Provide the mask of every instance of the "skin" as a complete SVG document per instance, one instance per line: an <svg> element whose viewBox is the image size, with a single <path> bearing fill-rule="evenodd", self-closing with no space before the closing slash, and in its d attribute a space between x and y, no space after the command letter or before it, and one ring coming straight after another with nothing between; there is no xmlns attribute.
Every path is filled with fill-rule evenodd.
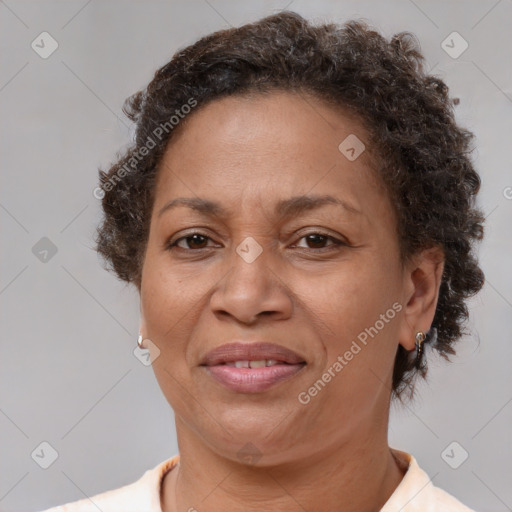
<svg viewBox="0 0 512 512"><path fill-rule="evenodd" d="M398 344L413 351L415 332L430 329L436 306L443 265L441 251L428 249L404 265L400 263L394 210L388 195L374 173L367 133L357 118L314 97L286 92L266 94L223 98L198 109L185 120L164 154L159 171L141 282L141 335L161 352L153 363L156 378L175 415L181 463L164 477L161 500L163 511L245 511L256 510L297 511L335 510L368 512L380 509L399 484L404 475L389 450L387 435L393 364ZM215 382L199 364L207 351L234 340L275 342L295 351L308 363L297 375L264 392L251 394L233 392ZM402 308L307 405L299 403L298 394L308 390L367 327L372 326L396 301ZM303 194L335 196L360 213L331 204L286 217L277 216L273 209L278 201ZM197 197L215 200L226 210L222 216L209 216L182 205L157 215L167 202L178 197ZM337 147L351 133L368 145L356 161L349 161ZM264 252L249 264L235 250L247 236L256 239ZM259 458L242 462L237 454L249 441L258 450ZM208 238L184 239L174 248L168 244L196 231ZM328 238L304 238L316 232ZM335 245L330 236L348 245Z"/></svg>

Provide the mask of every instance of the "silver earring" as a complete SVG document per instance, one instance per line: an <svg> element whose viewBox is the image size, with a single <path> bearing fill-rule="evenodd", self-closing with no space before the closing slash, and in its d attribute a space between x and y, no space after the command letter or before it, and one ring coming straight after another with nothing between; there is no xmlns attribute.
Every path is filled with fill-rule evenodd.
<svg viewBox="0 0 512 512"><path fill-rule="evenodd" d="M424 350L424 347L423 347L426 336L424 332L422 331L418 331L415 336L415 345L416 351L415 366L418 368L422 367L421 366L421 362Z"/></svg>
<svg viewBox="0 0 512 512"><path fill-rule="evenodd" d="M143 349L142 343L143 341L143 337L140 333L137 340L138 347L141 349Z"/></svg>

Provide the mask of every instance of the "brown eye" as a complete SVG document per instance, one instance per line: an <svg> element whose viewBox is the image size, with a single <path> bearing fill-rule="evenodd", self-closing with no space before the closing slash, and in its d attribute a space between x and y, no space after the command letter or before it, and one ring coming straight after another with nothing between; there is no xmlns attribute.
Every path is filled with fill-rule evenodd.
<svg viewBox="0 0 512 512"><path fill-rule="evenodd" d="M171 246L177 246L183 249L200 249L205 248L209 237L198 233L196 233L180 238L174 242ZM185 241L188 247L183 247L185 246L179 245Z"/></svg>
<svg viewBox="0 0 512 512"><path fill-rule="evenodd" d="M321 233L310 233L300 238L300 240L305 240L306 245L299 245L297 246L303 248L316 249L327 249L331 247L337 247L335 246L345 245L343 242L329 235ZM329 244L328 242L332 242Z"/></svg>
<svg viewBox="0 0 512 512"><path fill-rule="evenodd" d="M324 247L326 242L328 241L329 237L319 234L312 234L305 237L304 237L307 241L308 244L310 248L320 248Z"/></svg>

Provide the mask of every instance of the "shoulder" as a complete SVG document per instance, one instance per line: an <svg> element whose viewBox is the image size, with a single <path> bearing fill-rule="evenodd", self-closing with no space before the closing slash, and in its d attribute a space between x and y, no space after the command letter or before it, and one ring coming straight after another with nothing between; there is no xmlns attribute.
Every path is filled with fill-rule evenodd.
<svg viewBox="0 0 512 512"><path fill-rule="evenodd" d="M98 512L98 510L105 512L160 512L160 487L163 476L176 465L179 459L179 455L176 455L162 462L153 468L146 471L141 478L134 482L119 488L100 493L90 497L67 503L41 511L42 512Z"/></svg>
<svg viewBox="0 0 512 512"><path fill-rule="evenodd" d="M391 449L392 452L399 465L405 470L405 474L401 482L381 510L381 512L396 512L397 509L403 512L436 512L441 509L444 512L476 512L445 491L435 486L430 478L424 470L420 468L416 460L411 454L395 449Z"/></svg>

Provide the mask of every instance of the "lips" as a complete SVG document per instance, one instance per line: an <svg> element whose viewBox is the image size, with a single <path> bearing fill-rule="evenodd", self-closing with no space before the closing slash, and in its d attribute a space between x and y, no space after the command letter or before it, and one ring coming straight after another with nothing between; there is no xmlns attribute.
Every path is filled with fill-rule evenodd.
<svg viewBox="0 0 512 512"><path fill-rule="evenodd" d="M280 363L293 364L305 363L304 359L291 350L277 344L260 342L250 343L244 343L236 342L221 346L209 352L201 363L205 366L212 366L240 361L276 361Z"/></svg>
<svg viewBox="0 0 512 512"><path fill-rule="evenodd" d="M298 374L306 365L305 360L293 351L282 346L267 342L245 343L236 342L221 346L209 352L205 357L201 365L211 377L228 389L240 393L255 393L262 392Z"/></svg>

